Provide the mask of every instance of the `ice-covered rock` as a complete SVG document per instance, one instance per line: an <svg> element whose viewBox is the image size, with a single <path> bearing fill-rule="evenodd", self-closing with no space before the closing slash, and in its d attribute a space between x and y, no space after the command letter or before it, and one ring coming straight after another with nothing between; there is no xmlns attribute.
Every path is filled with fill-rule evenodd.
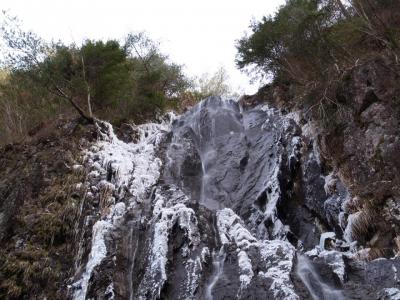
<svg viewBox="0 0 400 300"><path fill-rule="evenodd" d="M78 188L87 189L85 210L92 213L85 216L82 237L87 235L89 243L82 239L81 252L74 283L71 288L75 299L93 298L156 299L293 299L328 297L342 299L356 295L397 295L391 289L399 288L397 274L399 262L386 260L358 264L360 257L350 252L353 239L353 224L359 214L357 205L348 205L353 199L335 171L326 175L311 129L303 125L303 133L292 117L266 105L243 109L238 102L211 97L195 106L173 122L172 126L166 123L130 127L122 142L114 133L110 125L105 123L98 125L101 139L85 152L85 166L88 174L87 181ZM388 198L385 211L388 218L397 219L397 205ZM374 291L367 287L366 274L375 280ZM385 278L379 273L388 267L392 270Z"/></svg>
<svg viewBox="0 0 400 300"><path fill-rule="evenodd" d="M149 188L156 183L160 175L161 161L156 155L156 148L163 134L168 128L169 124L146 124L138 127L139 137L136 143L126 143L118 139L114 132L111 124L103 122L98 126L101 139L90 148L85 154L85 164L89 172L89 179L95 188L99 203L100 219L94 223L92 231L91 248L83 273L77 277L77 281L72 286L74 290L73 299L85 299L89 282L93 271L107 255L106 237L117 224L116 224L124 215L127 209L130 209L145 196Z"/></svg>
<svg viewBox="0 0 400 300"><path fill-rule="evenodd" d="M196 249L200 242L200 236L197 222L198 223L194 210L186 206L188 199L176 189L172 192L178 194L168 199L158 191L155 192L155 202L152 219L150 223L153 233L148 259L149 261L143 279L139 288L139 299L145 299L150 295L159 297L162 288L167 278L167 274L166 269L168 261L169 243L170 235L173 235L173 227L178 226L184 233L184 237L185 245L181 246L182 255L186 256L190 255L190 252ZM192 282L188 285L190 294L195 291L197 282L190 276L193 272L197 275L196 269L201 268L202 263L199 256L198 260L189 260L187 267L188 277ZM180 202L176 203L172 200L177 200Z"/></svg>
<svg viewBox="0 0 400 300"><path fill-rule="evenodd" d="M291 244L285 241L279 240L258 240L248 231L240 218L230 209L226 208L217 212L217 227L222 244L225 244L236 247L237 253L240 278L240 291L249 286L252 280L255 275L252 269L260 269L258 276L267 282L270 290L276 299L299 299L294 290L294 287L290 279L290 275L293 265L295 250ZM251 257L255 257L252 261Z"/></svg>
<svg viewBox="0 0 400 300"><path fill-rule="evenodd" d="M396 288L385 288L378 294L380 294L380 298L378 299L387 300L400 300L400 289Z"/></svg>

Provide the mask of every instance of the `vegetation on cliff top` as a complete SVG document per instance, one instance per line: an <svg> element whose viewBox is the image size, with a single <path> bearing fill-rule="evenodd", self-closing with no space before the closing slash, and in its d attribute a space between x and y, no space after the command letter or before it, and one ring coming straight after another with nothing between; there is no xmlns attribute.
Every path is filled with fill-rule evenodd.
<svg viewBox="0 0 400 300"><path fill-rule="evenodd" d="M311 109L318 116L323 119L328 119L329 108L335 111L343 109L343 105L335 94L337 85L345 78L347 71L358 65L364 60L379 55L391 60L394 65L398 65L398 60L400 40L400 2L396 0L354 0L350 1L334 0L288 0L279 10L275 16L264 17L262 20L251 25L252 34L239 40L237 44L237 64L239 68L246 70L271 79L274 86L278 86L285 91L285 99L286 105Z"/></svg>
<svg viewBox="0 0 400 300"><path fill-rule="evenodd" d="M197 80L189 77L183 72L183 66L173 62L160 51L158 43L152 40L143 33L132 33L127 35L123 41L114 39L106 41L86 40L80 45L75 44L67 45L61 42L47 42L32 32L22 30L18 20L3 13L3 22L0 28L0 35L3 45L0 57L1 61L0 70L0 127L5 129L0 132L0 144L17 141L36 132L36 127L41 127L51 119L63 115L71 116L76 111L87 121L92 122L94 117L110 121L117 125L123 122L130 121L140 123L153 118L167 109L181 109L185 106L190 105L211 94L226 94L231 92L227 83L227 76L222 68L214 75L208 75Z"/></svg>

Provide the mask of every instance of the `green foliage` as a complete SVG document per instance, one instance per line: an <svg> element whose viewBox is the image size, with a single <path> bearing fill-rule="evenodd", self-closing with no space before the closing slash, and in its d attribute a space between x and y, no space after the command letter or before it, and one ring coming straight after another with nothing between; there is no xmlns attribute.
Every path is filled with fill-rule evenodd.
<svg viewBox="0 0 400 300"><path fill-rule="evenodd" d="M7 130L0 133L2 144L24 138L32 128L62 113L69 115L74 108L82 116L90 121L92 113L97 117L118 123L129 119L138 122L153 118L167 107L177 107L179 100L191 86L191 82L185 76L180 65L170 62L168 58L160 52L158 45L144 34L129 34L123 44L116 40L102 41L87 40L81 45L66 45L62 43L47 43L32 32L23 31L20 27L18 21L5 15L0 31L4 46L2 50L3 59L1 63L2 71L0 83L0 125Z"/></svg>
<svg viewBox="0 0 400 300"><path fill-rule="evenodd" d="M124 47L129 56L129 60L132 67L131 77L134 88L132 102L128 109L131 115L135 116L136 119L141 120L147 119L162 111L167 107L173 107L181 99L183 94L191 87L191 83L184 74L181 66L170 62L168 56L161 54L156 43L148 38L142 33L137 34L130 34L127 38Z"/></svg>
<svg viewBox="0 0 400 300"><path fill-rule="evenodd" d="M103 41L87 41L80 49L81 60L79 60L78 69L83 70L84 68L85 77L89 84L92 95L93 103L100 108L111 104L116 105L117 100L128 97L129 79L129 67L126 53L116 40L112 40L104 43ZM84 63L84 67L82 66L82 62Z"/></svg>
<svg viewBox="0 0 400 300"><path fill-rule="evenodd" d="M337 60L345 55L345 50L342 46L337 44L337 32L331 28L336 24L341 23L343 19L330 1L326 4L319 0L289 0L278 12L275 17L264 17L262 21L252 25L253 34L249 37L245 37L238 41L238 54L237 63L240 69L252 64L256 65L263 74L275 77L285 76L293 80L303 83L313 78L318 78L324 73L326 65ZM340 33L339 36L345 37Z"/></svg>
<svg viewBox="0 0 400 300"><path fill-rule="evenodd" d="M305 106L318 112L320 116L324 119L334 111L343 109L342 105L335 99L335 87L347 71L356 65L361 60L377 53L383 54L397 59L398 49L400 16L398 12L400 8L400 3L396 1L354 0L347 6L340 0L287 0L285 5L281 7L275 16L264 17L261 21L251 25L252 34L244 37L237 42L238 53L236 62L240 69L255 70L260 75L272 79L274 84L281 85L286 85L290 82L292 95L286 96L292 101L291 105Z"/></svg>

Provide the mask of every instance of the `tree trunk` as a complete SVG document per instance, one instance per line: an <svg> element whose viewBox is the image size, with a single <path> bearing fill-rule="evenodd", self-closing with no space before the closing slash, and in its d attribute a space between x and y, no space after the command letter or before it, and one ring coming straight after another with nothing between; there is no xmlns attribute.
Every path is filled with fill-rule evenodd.
<svg viewBox="0 0 400 300"><path fill-rule="evenodd" d="M57 86L55 86L56 91L59 96L67 100L78 112L82 117L90 123L92 124L95 123L95 118L94 120L93 116L87 116L87 115L83 109L75 102L73 98L65 94L63 90L62 90Z"/></svg>
<svg viewBox="0 0 400 300"><path fill-rule="evenodd" d="M95 119L91 116L93 115L87 116L83 109L79 107L79 106L72 98L68 98L68 100L71 104L78 112L82 117L90 123L93 124L95 123Z"/></svg>
<svg viewBox="0 0 400 300"><path fill-rule="evenodd" d="M89 116L90 117L92 118L93 117L91 105L91 99L90 88L88 84L87 86L87 101Z"/></svg>
<svg viewBox="0 0 400 300"><path fill-rule="evenodd" d="M90 86L86 79L86 73L84 60L83 55L81 56L82 62L82 67L83 79L85 83L87 90L87 103L89 115L90 118L93 118L91 103L91 99Z"/></svg>

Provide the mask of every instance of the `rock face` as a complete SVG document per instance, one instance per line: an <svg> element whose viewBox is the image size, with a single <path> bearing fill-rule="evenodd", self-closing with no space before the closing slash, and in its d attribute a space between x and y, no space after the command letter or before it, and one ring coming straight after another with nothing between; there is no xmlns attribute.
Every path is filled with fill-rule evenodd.
<svg viewBox="0 0 400 300"><path fill-rule="evenodd" d="M371 261L361 260L356 241L352 237L354 220L347 213L346 206L353 200L350 189L336 172L327 173L325 167L321 162L318 144L304 124L300 125L295 116L264 105L245 106L238 102L212 97L203 101L181 116L168 115L158 122L121 129L115 134L111 125L99 122L97 129L98 140L82 151L82 160L71 167L75 172L85 170L86 177L77 188L84 194L77 206L78 216L75 228L74 266L70 270L71 278L60 283L59 294L70 299L396 299L400 294L400 260L396 258L383 258Z"/></svg>
<svg viewBox="0 0 400 300"><path fill-rule="evenodd" d="M396 237L400 242L400 206L400 162L399 158L400 148L400 132L399 119L400 115L398 75L384 59L375 59L353 69L347 76L338 92L338 97L347 107L349 111L345 120L331 129L328 133L321 135L320 146L324 156L338 172L341 179L348 187L353 197L346 206L345 213L354 216L353 220L363 227L353 233L351 237L366 247L381 249L388 255L393 255L393 249L400 250L396 244ZM366 225L363 219L367 219L370 225Z"/></svg>

